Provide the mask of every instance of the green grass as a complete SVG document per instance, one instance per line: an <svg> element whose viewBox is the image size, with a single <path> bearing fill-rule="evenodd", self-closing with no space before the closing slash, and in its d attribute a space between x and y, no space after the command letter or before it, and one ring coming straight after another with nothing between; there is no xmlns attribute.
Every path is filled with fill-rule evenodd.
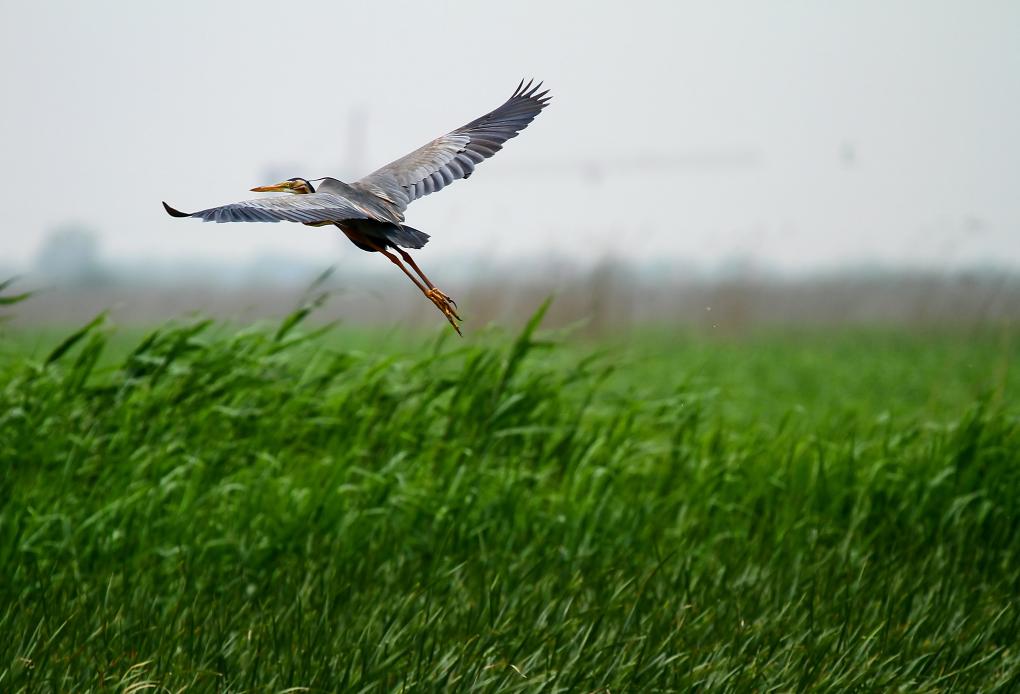
<svg viewBox="0 0 1020 694"><path fill-rule="evenodd" d="M462 340L351 340L342 329L320 334L296 324L236 329L197 321L127 339L93 325L64 342L10 333L0 339L0 683L1 691L396 691L953 691L1016 691L1020 684L1020 432L1016 334L918 335L866 332L760 335L737 340L663 334L599 345L562 342L530 326L516 337L492 332Z"/></svg>

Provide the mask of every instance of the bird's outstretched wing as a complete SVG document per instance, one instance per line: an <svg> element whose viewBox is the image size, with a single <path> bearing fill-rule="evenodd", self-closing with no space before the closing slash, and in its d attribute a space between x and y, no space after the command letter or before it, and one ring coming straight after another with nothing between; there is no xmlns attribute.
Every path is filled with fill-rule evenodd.
<svg viewBox="0 0 1020 694"><path fill-rule="evenodd" d="M494 155L508 139L513 138L530 123L549 102L548 90L539 92L542 83L533 86L531 81L526 85L522 82L510 98L497 109L429 143L415 151L381 168L356 182L353 186L384 198L395 204L402 212L411 201L440 190L455 180L469 177L478 163Z"/></svg>
<svg viewBox="0 0 1020 694"><path fill-rule="evenodd" d="M163 203L166 210L171 216L200 218L204 221L223 222L274 222L285 221L307 223L341 221L351 219L369 219L383 222L376 214L341 195L330 193L313 193L302 195L291 194L237 202L192 213L181 212Z"/></svg>

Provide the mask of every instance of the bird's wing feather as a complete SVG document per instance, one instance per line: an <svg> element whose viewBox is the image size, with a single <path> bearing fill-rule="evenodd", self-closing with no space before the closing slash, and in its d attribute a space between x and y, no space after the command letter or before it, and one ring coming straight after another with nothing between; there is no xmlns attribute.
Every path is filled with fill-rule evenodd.
<svg viewBox="0 0 1020 694"><path fill-rule="evenodd" d="M273 222L286 221L306 223L341 221L351 219L369 219L379 221L387 221L374 213L343 196L331 193L313 193L302 195L284 195L237 202L192 213L181 213L163 202L168 213L177 217L193 217L215 222Z"/></svg>
<svg viewBox="0 0 1020 694"><path fill-rule="evenodd" d="M532 87L532 81L526 85L522 82L510 98L495 110L435 140L357 181L354 186L390 201L403 211L411 201L440 190L455 180L469 177L478 163L494 155L506 141L514 137L529 124L549 102L548 90L539 92L541 83Z"/></svg>

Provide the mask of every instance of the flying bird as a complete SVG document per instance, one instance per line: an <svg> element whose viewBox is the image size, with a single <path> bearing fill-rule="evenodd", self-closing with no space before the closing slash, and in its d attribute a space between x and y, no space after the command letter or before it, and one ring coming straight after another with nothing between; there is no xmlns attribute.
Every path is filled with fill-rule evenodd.
<svg viewBox="0 0 1020 694"><path fill-rule="evenodd" d="M294 177L280 183L252 188L252 192L283 192L293 194L242 201L191 213L182 212L163 202L166 211L173 217L192 217L215 222L297 222L312 226L336 225L360 250L380 253L403 271L443 314L456 331L461 334L456 302L433 284L405 249L421 249L428 241L430 235L404 224L406 208L412 201L442 189L456 180L469 177L479 163L492 156L529 124L549 102L548 90L540 91L542 84L522 81L508 100L493 111L435 140L350 184L331 177L312 179Z"/></svg>

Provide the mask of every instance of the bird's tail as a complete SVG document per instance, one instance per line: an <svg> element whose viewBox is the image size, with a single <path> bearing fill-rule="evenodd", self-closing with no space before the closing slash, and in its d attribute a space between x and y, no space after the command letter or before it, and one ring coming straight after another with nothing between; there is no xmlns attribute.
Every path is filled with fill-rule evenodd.
<svg viewBox="0 0 1020 694"><path fill-rule="evenodd" d="M405 225L389 225L386 229L385 233L388 241L401 247L413 249L420 249L427 243L430 237L429 235L421 231Z"/></svg>

